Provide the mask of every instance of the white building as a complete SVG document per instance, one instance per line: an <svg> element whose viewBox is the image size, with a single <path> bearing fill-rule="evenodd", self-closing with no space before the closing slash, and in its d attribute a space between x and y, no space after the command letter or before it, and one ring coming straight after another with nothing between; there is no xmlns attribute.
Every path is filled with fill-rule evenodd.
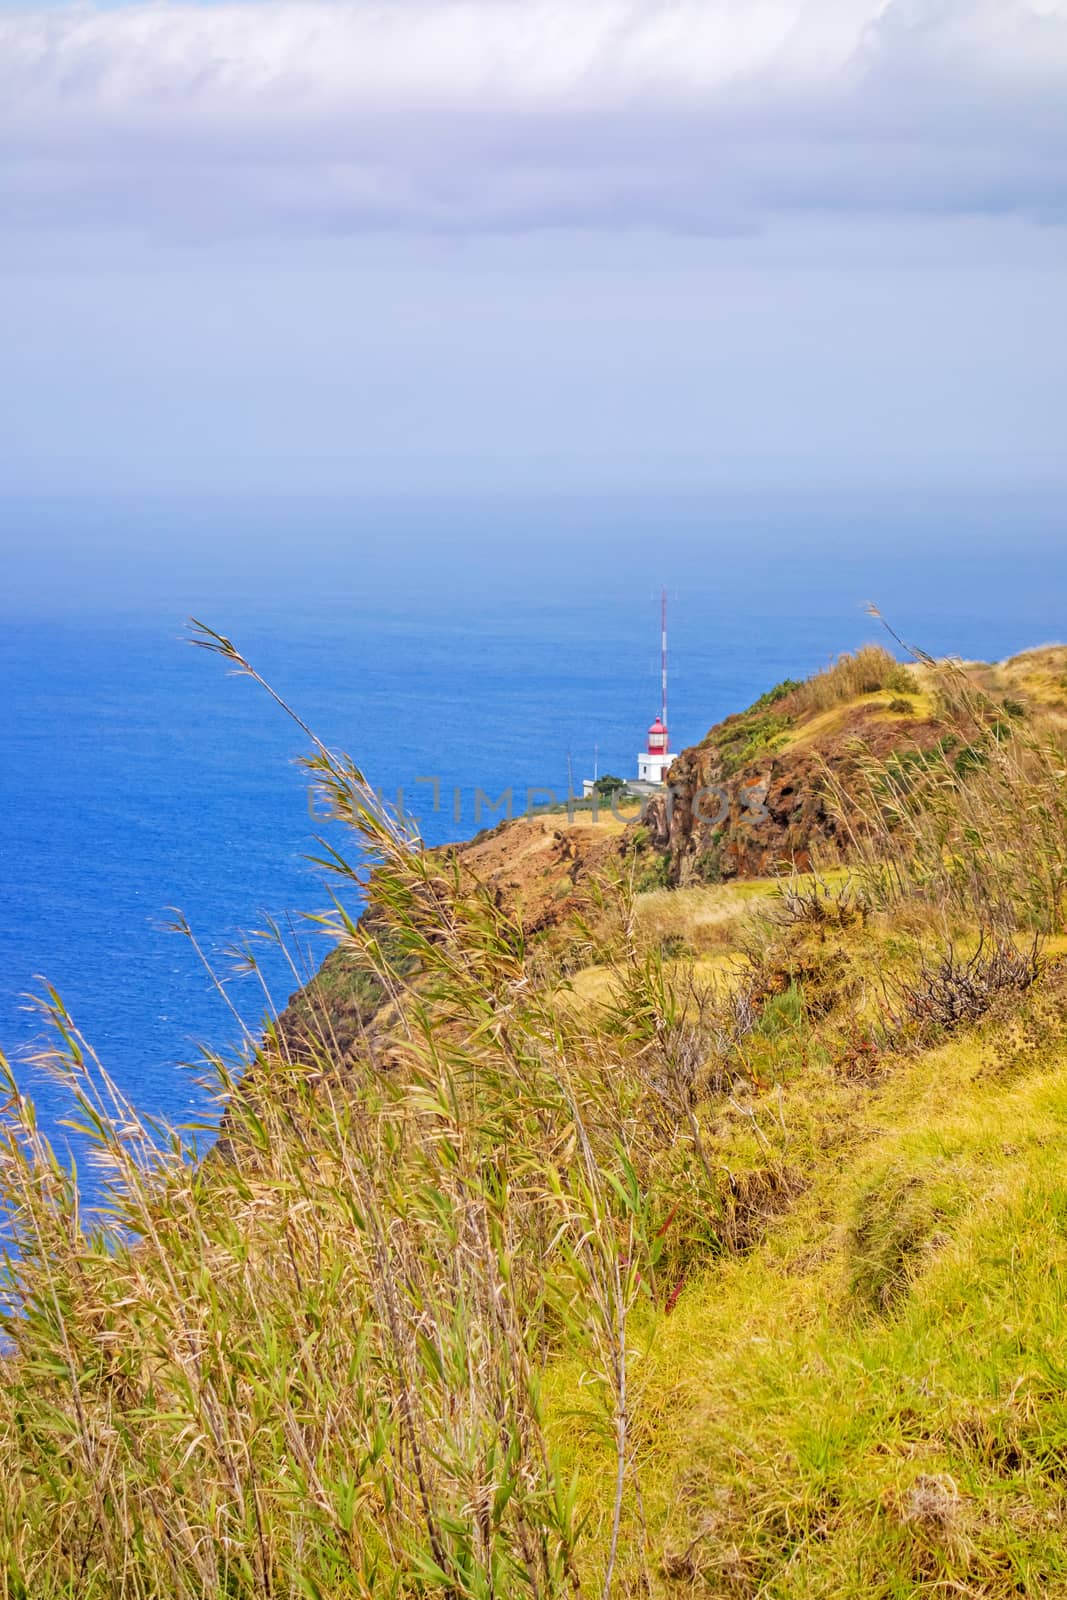
<svg viewBox="0 0 1067 1600"><path fill-rule="evenodd" d="M667 770L675 759L669 748L669 735L667 727L661 717L657 717L648 730L647 749L638 754L638 781L660 785L664 783Z"/></svg>

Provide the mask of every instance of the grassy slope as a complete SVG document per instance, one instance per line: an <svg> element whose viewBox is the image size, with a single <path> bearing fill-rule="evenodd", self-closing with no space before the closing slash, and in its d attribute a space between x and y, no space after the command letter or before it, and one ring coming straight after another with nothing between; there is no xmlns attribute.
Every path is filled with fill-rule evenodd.
<svg viewBox="0 0 1067 1600"><path fill-rule="evenodd" d="M646 1319L637 1369L644 1419L642 1446L647 1541L630 1506L628 1580L636 1594L646 1560L657 1592L744 1595L1067 1594L1067 1560L1062 1531L1067 1495L1067 1234L1067 1057L1061 977L1053 971L1040 989L996 1018L925 1051L883 1055L871 1074L852 1078L811 1050L808 1070L735 1105L720 1125L719 1159L752 1163L765 1143L802 1172L806 1191L746 1257L724 1261L685 1284L672 1310ZM575 1438L571 1407L580 1404L580 1374L561 1374L554 1398L603 1535L611 1461L592 1434ZM679 895L679 931L708 921L719 898L738 899L733 888ZM872 940L865 932L845 941L862 964ZM892 950L893 929L885 926L873 937Z"/></svg>

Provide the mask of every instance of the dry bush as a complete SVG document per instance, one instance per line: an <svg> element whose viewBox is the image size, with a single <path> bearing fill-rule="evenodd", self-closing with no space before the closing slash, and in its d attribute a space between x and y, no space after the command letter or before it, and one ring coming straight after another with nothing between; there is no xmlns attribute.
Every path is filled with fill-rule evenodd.
<svg viewBox="0 0 1067 1600"><path fill-rule="evenodd" d="M790 708L798 714L821 712L866 694L887 690L902 693L916 688L911 673L884 648L874 644L867 644L853 653L842 654L830 665L795 689L789 697Z"/></svg>
<svg viewBox="0 0 1067 1600"><path fill-rule="evenodd" d="M794 872L779 888L775 901L766 913L767 919L774 927L795 929L808 927L823 933L829 928L845 929L858 922L865 924L870 913L869 901L856 880L850 876L837 885L832 884L815 872L805 875Z"/></svg>
<svg viewBox="0 0 1067 1600"><path fill-rule="evenodd" d="M1021 950L1005 936L989 935L983 929L974 952L962 957L950 944L935 961L923 956L915 976L886 979L890 1023L894 1028L911 1027L923 1034L931 1030L950 1030L983 1017L999 994L1026 992L1040 976L1043 967L1037 935L1028 948Z"/></svg>

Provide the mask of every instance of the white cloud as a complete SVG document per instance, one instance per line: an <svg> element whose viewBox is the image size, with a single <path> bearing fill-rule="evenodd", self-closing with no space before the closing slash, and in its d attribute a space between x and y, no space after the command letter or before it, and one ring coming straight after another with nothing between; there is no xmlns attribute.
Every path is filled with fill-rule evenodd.
<svg viewBox="0 0 1067 1600"><path fill-rule="evenodd" d="M744 230L777 211L1016 212L1059 221L1067 192L1067 0L355 0L334 4L278 0L198 5L163 3L0 12L0 204L10 223L124 225L193 234L270 229L321 231L377 226L481 230L558 225L662 225L711 230Z"/></svg>

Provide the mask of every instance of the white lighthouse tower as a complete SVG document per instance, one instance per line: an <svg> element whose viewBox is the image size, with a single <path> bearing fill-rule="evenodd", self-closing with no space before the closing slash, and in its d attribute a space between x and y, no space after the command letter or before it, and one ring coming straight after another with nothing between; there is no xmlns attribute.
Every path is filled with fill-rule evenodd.
<svg viewBox="0 0 1067 1600"><path fill-rule="evenodd" d="M658 785L663 785L667 771L675 758L670 749L667 716L667 629L666 624L667 602L665 587L661 595L661 712L648 730L646 749L638 754L638 781Z"/></svg>

